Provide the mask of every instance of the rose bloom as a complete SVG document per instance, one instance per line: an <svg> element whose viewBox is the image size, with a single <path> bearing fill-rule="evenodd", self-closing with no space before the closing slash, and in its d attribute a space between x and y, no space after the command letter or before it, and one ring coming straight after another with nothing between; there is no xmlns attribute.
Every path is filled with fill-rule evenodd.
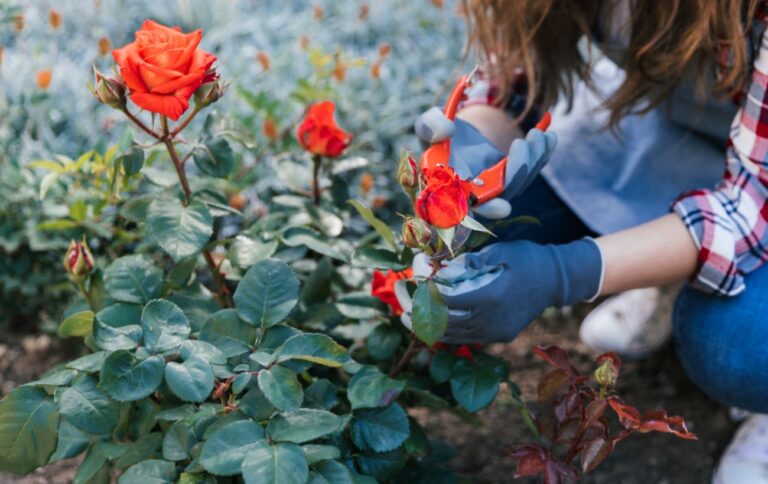
<svg viewBox="0 0 768 484"><path fill-rule="evenodd" d="M470 183L461 179L450 167L441 166L433 169L425 169L423 174L426 185L417 198L415 205L417 215L428 223L439 228L449 228L458 225L467 216L469 209Z"/></svg>
<svg viewBox="0 0 768 484"><path fill-rule="evenodd" d="M189 99L205 80L213 75L208 72L217 57L197 47L203 37L200 29L185 35L177 26L172 29L147 19L135 36L135 41L119 49L113 51L113 56L120 69L120 74L130 91L130 99L141 108L166 116L176 121L189 107Z"/></svg>
<svg viewBox="0 0 768 484"><path fill-rule="evenodd" d="M322 156L334 158L339 156L347 147L351 140L351 135L339 127L334 119L335 104L329 100L310 105L297 131L297 138L301 145L309 152Z"/></svg>
<svg viewBox="0 0 768 484"><path fill-rule="evenodd" d="M36 84L40 90L47 90L51 83L53 74L51 69L41 69L36 74Z"/></svg>
<svg viewBox="0 0 768 484"><path fill-rule="evenodd" d="M403 310L396 297L394 288L396 281L409 279L413 277L413 270L410 268L400 272L396 272L390 269L386 273L376 270L373 275L373 280L371 294L379 299L390 307L394 315L398 316L402 314Z"/></svg>

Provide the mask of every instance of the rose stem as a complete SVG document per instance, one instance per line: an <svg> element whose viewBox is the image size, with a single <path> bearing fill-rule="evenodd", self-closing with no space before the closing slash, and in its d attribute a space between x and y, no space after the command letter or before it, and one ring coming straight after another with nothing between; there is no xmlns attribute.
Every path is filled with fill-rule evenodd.
<svg viewBox="0 0 768 484"><path fill-rule="evenodd" d="M321 168L322 160L318 154L313 157L313 166L312 189L312 193L314 204L319 207L320 204L320 196L319 177Z"/></svg>
<svg viewBox="0 0 768 484"><path fill-rule="evenodd" d="M191 194L191 190L188 183L184 169L184 163L180 158L173 142L173 134L169 132L167 118L161 115L161 124L163 132L162 140L172 160L184 193L184 206L188 205ZM215 280L217 288L217 294L220 304L225 307L234 307L234 303L224 277L220 271L208 248L203 248L202 253L206 261L206 263Z"/></svg>
<svg viewBox="0 0 768 484"><path fill-rule="evenodd" d="M389 374L389 378L393 378L399 375L408 365L412 359L415 355L420 346L420 342L413 336L405 352L401 358L398 362L392 369Z"/></svg>
<svg viewBox="0 0 768 484"><path fill-rule="evenodd" d="M170 138L175 138L192 120L202 108L196 104L193 110L180 124L178 124L170 134Z"/></svg>
<svg viewBox="0 0 768 484"><path fill-rule="evenodd" d="M146 133L154 138L159 140L161 139L161 135L157 133L153 130L148 127L138 118L131 113L127 108L120 109L126 116L131 121L138 127Z"/></svg>

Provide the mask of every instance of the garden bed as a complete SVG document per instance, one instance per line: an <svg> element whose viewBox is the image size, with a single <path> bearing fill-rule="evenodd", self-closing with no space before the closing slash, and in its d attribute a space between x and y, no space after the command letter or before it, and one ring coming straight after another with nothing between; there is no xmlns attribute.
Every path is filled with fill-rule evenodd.
<svg viewBox="0 0 768 484"><path fill-rule="evenodd" d="M626 361L618 389L627 401L642 409L663 408L673 414L684 415L691 430L698 435L699 441L685 441L661 434L648 434L623 442L615 453L597 469L583 478L585 483L652 483L697 484L709 481L711 472L737 425L729 419L728 410L703 395L686 377L675 356L670 344L659 354L651 358L635 362ZM525 441L531 437L520 420L518 412L505 395L479 414L485 425L473 426L448 413L435 413L420 408L410 411L426 428L431 436L445 440L456 447L458 454L450 463L451 467L470 482L483 483L509 482L515 471L515 461L504 455L503 447ZM514 380L520 385L526 399L532 401L535 397L535 387L547 365L531 354L530 347L539 344L557 344L570 352L579 368L588 370L593 354L578 341L578 324L591 306L581 305L572 313L554 313L540 319L512 343L493 345L488 352L510 361ZM78 345L45 336L19 337L4 335L0 341L0 379L3 397L14 386L36 378L52 365L69 358L78 351ZM71 482L80 459L51 464L23 478L0 473L0 482L24 484L63 483Z"/></svg>

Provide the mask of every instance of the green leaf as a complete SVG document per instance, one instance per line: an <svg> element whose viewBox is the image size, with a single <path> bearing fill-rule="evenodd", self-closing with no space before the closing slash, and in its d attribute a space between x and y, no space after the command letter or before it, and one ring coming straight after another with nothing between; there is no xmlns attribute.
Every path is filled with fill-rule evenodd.
<svg viewBox="0 0 768 484"><path fill-rule="evenodd" d="M360 471L366 475L362 477L374 476L378 480L384 481L390 477L399 470L403 468L406 462L402 449L398 449L389 452L377 453L363 452L356 459ZM358 477L355 475L355 482L358 483Z"/></svg>
<svg viewBox="0 0 768 484"><path fill-rule="evenodd" d="M381 324L376 326L366 339L366 348L370 357L377 361L383 361L391 358L402 344L402 335L400 331L388 324Z"/></svg>
<svg viewBox="0 0 768 484"><path fill-rule="evenodd" d="M339 402L338 398L336 394L336 388L328 379L318 378L310 385L305 389L303 405L310 408L314 408L330 410Z"/></svg>
<svg viewBox="0 0 768 484"><path fill-rule="evenodd" d="M128 446L115 462L115 466L119 468L126 468L138 463L149 459L158 455L158 452L161 446L163 435L161 432L153 432L143 436Z"/></svg>
<svg viewBox="0 0 768 484"><path fill-rule="evenodd" d="M309 476L309 469L303 452L300 447L294 444L281 443L274 445L270 445L265 442L260 442L247 452L242 467L243 476L246 484L305 484Z"/></svg>
<svg viewBox="0 0 768 484"><path fill-rule="evenodd" d="M476 412L489 405L494 399L499 389L501 377L491 366L479 364L473 364L464 360L460 360L455 364L450 382L452 393L457 402L469 412Z"/></svg>
<svg viewBox="0 0 768 484"><path fill-rule="evenodd" d="M94 373L100 370L104 361L108 355L108 352L104 351L97 351L97 352L78 358L66 364L64 367L88 373Z"/></svg>
<svg viewBox="0 0 768 484"><path fill-rule="evenodd" d="M110 434L117 424L119 415L119 406L98 388L96 379L88 375L83 374L76 378L72 386L64 390L59 397L58 405L60 414L81 430L91 434Z"/></svg>
<svg viewBox="0 0 768 484"><path fill-rule="evenodd" d="M377 367L373 366L365 366L350 379L348 389L348 398L353 409L380 407L389 405L403 390L406 384L405 380L397 380L390 378L379 371Z"/></svg>
<svg viewBox="0 0 768 484"><path fill-rule="evenodd" d="M458 361L458 358L447 351L440 350L434 353L430 362L429 372L434 382L439 384L447 382L451 377L455 363Z"/></svg>
<svg viewBox="0 0 768 484"><path fill-rule="evenodd" d="M336 461L326 460L313 466L314 470L320 474L327 482L335 484L354 484L354 482L350 469L341 463Z"/></svg>
<svg viewBox="0 0 768 484"><path fill-rule="evenodd" d="M144 164L145 159L143 150L135 144L131 150L119 157L116 162L121 164L125 171L126 175L130 176L139 173Z"/></svg>
<svg viewBox="0 0 768 484"><path fill-rule="evenodd" d="M264 428L251 420L241 420L224 425L211 434L204 443L200 457L200 462L207 471L215 475L226 476L236 475L240 473L243 460L249 450L264 442Z"/></svg>
<svg viewBox="0 0 768 484"><path fill-rule="evenodd" d="M398 247L395 241L394 234L387 224L382 221L375 216L370 208L355 200L349 200L348 203L354 207L358 212L390 246L394 251L398 251Z"/></svg>
<svg viewBox="0 0 768 484"><path fill-rule="evenodd" d="M340 313L346 317L352 319L371 319L381 315L385 308L380 299L367 293L349 293L338 298L336 306Z"/></svg>
<svg viewBox="0 0 768 484"><path fill-rule="evenodd" d="M204 141L203 146L198 148L194 151L193 156L195 163L201 172L216 178L227 178L234 167L235 161L233 152L228 142L224 137L218 136Z"/></svg>
<svg viewBox="0 0 768 484"><path fill-rule="evenodd" d="M163 458L169 461L179 461L188 459L192 448L197 442L197 437L192 427L184 422L175 422L168 430L164 436L162 444L162 454Z"/></svg>
<svg viewBox="0 0 768 484"><path fill-rule="evenodd" d="M166 300L152 300L144 307L141 317L141 325L144 331L144 344L152 352L164 352L175 348L188 338L191 331L189 321L181 309L175 304Z"/></svg>
<svg viewBox="0 0 768 484"><path fill-rule="evenodd" d="M209 210L204 204L194 201L187 206L183 206L180 200L173 198L163 198L155 200L150 204L147 215L147 222L148 232L167 253L177 262L200 252L211 236L213 231L213 218Z"/></svg>
<svg viewBox="0 0 768 484"><path fill-rule="evenodd" d="M281 413L271 418L267 427L267 431L272 441L286 441L296 443L304 443L341 430L344 419L333 413L323 410L301 408L294 411Z"/></svg>
<svg viewBox="0 0 768 484"><path fill-rule="evenodd" d="M291 337L275 350L274 357L276 362L282 362L293 359L303 360L326 366L335 367L340 367L350 359L349 355L346 349L337 343L331 338L325 334L313 333L302 333Z"/></svg>
<svg viewBox="0 0 768 484"><path fill-rule="evenodd" d="M143 361L137 358L129 352L124 350L118 350L109 355L103 363L100 376L100 386L114 399L118 401L134 401L148 396L158 388L162 382L165 363L164 358L158 355L151 356Z"/></svg>
<svg viewBox="0 0 768 484"><path fill-rule="evenodd" d="M356 411L352 420L351 433L353 441L359 448L371 450L375 452L386 452L397 448L409 437L409 424L406 412L397 404L393 403L388 407Z"/></svg>
<svg viewBox="0 0 768 484"><path fill-rule="evenodd" d="M171 462L160 460L146 460L130 467L119 477L118 484L171 484L175 482L177 473L175 465Z"/></svg>
<svg viewBox="0 0 768 484"><path fill-rule="evenodd" d="M292 227L283 232L281 237L284 244L290 247L304 246L320 254L339 260L343 262L347 262L347 258L335 247L326 242L328 238L313 230L306 227Z"/></svg>
<svg viewBox="0 0 768 484"><path fill-rule="evenodd" d="M487 234L496 236L492 232L479 222L468 215L462 220L461 225L468 228L473 231L481 232Z"/></svg>
<svg viewBox="0 0 768 484"><path fill-rule="evenodd" d="M430 281L419 283L413 297L413 306L412 319L414 331L417 337L429 346L434 345L444 334L447 329L448 323L448 309L434 281Z"/></svg>
<svg viewBox="0 0 768 484"><path fill-rule="evenodd" d="M139 325L133 324L122 326L116 328L104 324L97 320L94 327L93 336L95 342L99 349L111 351L133 349L138 347L141 341L143 331Z"/></svg>
<svg viewBox="0 0 768 484"><path fill-rule="evenodd" d="M259 261L271 257L276 251L278 247L278 243L275 239L266 242L248 237L244 235L238 235L235 239L230 248L228 254L230 261L236 266L242 269L247 269Z"/></svg>
<svg viewBox="0 0 768 484"><path fill-rule="evenodd" d="M201 358L211 364L222 365L226 363L226 357L221 350L212 344L204 341L196 340L187 340L182 343L179 349L179 353L182 359L187 359L194 356Z"/></svg>
<svg viewBox="0 0 768 484"><path fill-rule="evenodd" d="M401 271L407 269L411 265L402 262L397 254L388 250L372 248L363 248L356 250L352 257L351 264L356 267L368 269L376 269Z"/></svg>
<svg viewBox="0 0 768 484"><path fill-rule="evenodd" d="M59 420L58 435L58 440L56 450L50 458L50 462L67 459L78 455L84 451L90 443L89 436L63 418Z"/></svg>
<svg viewBox="0 0 768 484"><path fill-rule="evenodd" d="M139 304L144 304L150 300L158 297L162 289L163 273L161 269L154 266L151 260L142 255L129 255L117 259L105 270L105 285L108 295L117 301Z"/></svg>
<svg viewBox="0 0 768 484"><path fill-rule="evenodd" d="M64 337L79 336L83 337L92 333L94 314L92 311L83 311L71 315L64 320L59 326L58 333L60 337Z"/></svg>
<svg viewBox="0 0 768 484"><path fill-rule="evenodd" d="M300 293L301 300L306 304L321 303L325 302L331 296L332 283L332 279L334 275L334 267L332 261L328 258L323 258L318 262L316 267L305 280Z"/></svg>
<svg viewBox="0 0 768 484"><path fill-rule="evenodd" d="M24 384L24 385L35 386L49 386L56 387L69 385L76 373L73 369L64 369L62 370L50 371L45 374L38 380Z"/></svg>
<svg viewBox="0 0 768 484"><path fill-rule="evenodd" d="M202 402L209 396L214 386L214 373L209 363L202 359L195 356L191 356L182 363L169 362L165 368L165 378L168 385L172 392L182 400L189 402Z"/></svg>
<svg viewBox="0 0 768 484"><path fill-rule="evenodd" d="M140 323L142 307L135 304L117 303L106 307L99 311L96 315L97 321L114 328L117 328L129 325L137 325Z"/></svg>
<svg viewBox="0 0 768 484"><path fill-rule="evenodd" d="M239 409L245 414L255 420L260 421L269 418L274 411L274 407L266 397L258 386L254 386L244 394L238 403Z"/></svg>
<svg viewBox="0 0 768 484"><path fill-rule="evenodd" d="M294 372L281 366L274 366L274 367L260 371L258 377L258 383L265 396L274 406L280 410L285 411L295 410L300 406L303 399L303 391L301 386L298 381Z"/></svg>
<svg viewBox="0 0 768 484"><path fill-rule="evenodd" d="M138 223L145 222L150 203L156 198L156 194L146 194L144 195L134 197L129 200L121 207L119 212L122 217L132 222Z"/></svg>
<svg viewBox="0 0 768 484"><path fill-rule="evenodd" d="M283 262L273 259L265 259L254 264L246 273L235 291L234 298L239 316L250 324L266 329L286 319L298 302L299 288L299 281L289 266Z"/></svg>
<svg viewBox="0 0 768 484"><path fill-rule="evenodd" d="M453 243L456 231L456 227L450 227L448 228L436 228L439 237L443 242L448 251L453 255Z"/></svg>
<svg viewBox="0 0 768 484"><path fill-rule="evenodd" d="M46 392L42 388L24 386L11 391L0 403L0 469L17 474L27 474L36 468L47 463L56 448L57 437L56 433L59 416L55 405Z"/></svg>
<svg viewBox="0 0 768 484"><path fill-rule="evenodd" d="M337 446L329 445L307 444L302 446L302 449L305 455L307 462L311 465L326 460L334 460L339 458L341 454L340 450Z"/></svg>
<svg viewBox="0 0 768 484"><path fill-rule="evenodd" d="M203 325L199 336L200 340L210 343L219 349L227 358L240 355L249 352L258 332L256 328L245 322L238 316L238 312L234 309L224 309L215 313L208 318Z"/></svg>

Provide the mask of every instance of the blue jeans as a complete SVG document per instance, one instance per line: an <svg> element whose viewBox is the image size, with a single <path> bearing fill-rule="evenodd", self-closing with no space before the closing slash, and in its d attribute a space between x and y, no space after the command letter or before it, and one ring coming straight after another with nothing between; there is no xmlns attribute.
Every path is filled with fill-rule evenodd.
<svg viewBox="0 0 768 484"><path fill-rule="evenodd" d="M757 271L746 276L747 290L741 295L731 298L713 296L685 287L678 297L673 316L675 347L679 360L690 379L713 399L723 404L761 413L768 413L768 269ZM497 232L503 240L525 239L541 243L565 243L591 234L586 227L539 176L521 198L513 200L513 216L531 215L540 219L542 225L529 225L515 224Z"/></svg>

